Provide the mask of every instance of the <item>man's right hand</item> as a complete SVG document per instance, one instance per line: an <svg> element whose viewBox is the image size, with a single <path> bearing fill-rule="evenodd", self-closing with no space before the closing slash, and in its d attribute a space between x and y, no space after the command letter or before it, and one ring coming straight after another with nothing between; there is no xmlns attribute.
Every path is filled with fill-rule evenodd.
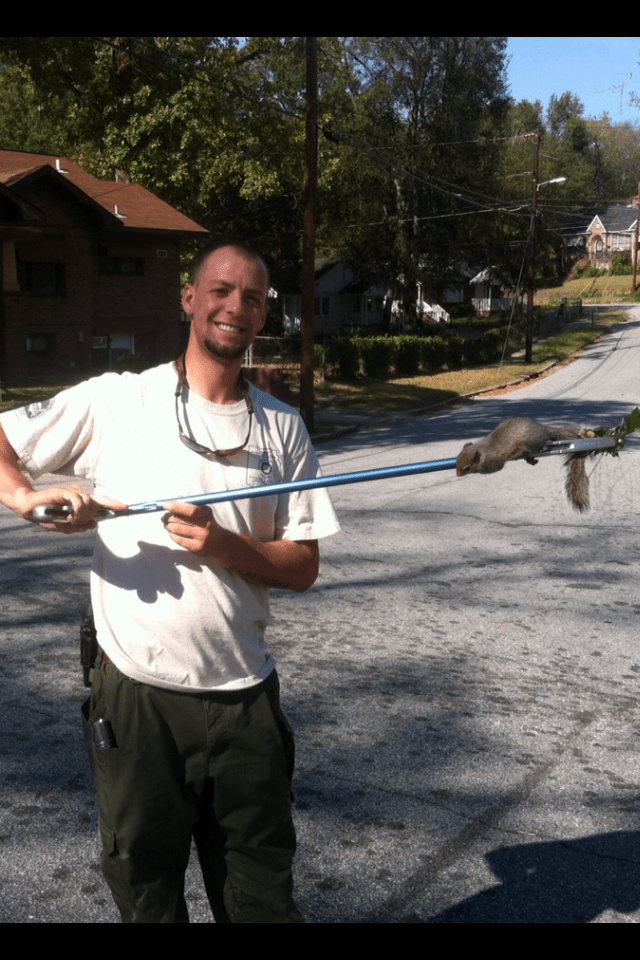
<svg viewBox="0 0 640 960"><path fill-rule="evenodd" d="M28 478L22 470L16 454L9 442L0 423L0 501L24 519L33 523L38 523L33 516L33 511L36 506L50 503L57 504L68 504L72 509L71 517L63 522L38 522L45 529L67 534L82 532L92 529L96 526L95 516L100 508L105 506L115 510L126 509L125 504L105 498L95 499L79 485L73 484L34 490Z"/></svg>
<svg viewBox="0 0 640 960"><path fill-rule="evenodd" d="M68 486L55 487L38 490L21 489L14 494L13 501L10 505L13 510L25 520L36 523L44 529L67 534L85 532L98 526L94 517L103 506L115 510L126 509L126 504L103 497L95 499L79 485L73 484ZM60 522L38 522L33 517L33 508L43 504L68 504L73 511L68 518Z"/></svg>

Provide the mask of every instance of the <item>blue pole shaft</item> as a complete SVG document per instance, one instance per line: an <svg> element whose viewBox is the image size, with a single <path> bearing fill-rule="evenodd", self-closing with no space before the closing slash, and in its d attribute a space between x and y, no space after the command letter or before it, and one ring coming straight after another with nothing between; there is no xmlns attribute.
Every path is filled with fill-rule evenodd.
<svg viewBox="0 0 640 960"><path fill-rule="evenodd" d="M434 461L329 476L276 484L266 484L258 486L176 498L169 498L130 505L127 511L116 512L114 516L121 516L164 510L162 504L170 500L197 505L207 505L234 500L247 499L313 489L402 477L453 469L456 467L456 458Z"/></svg>

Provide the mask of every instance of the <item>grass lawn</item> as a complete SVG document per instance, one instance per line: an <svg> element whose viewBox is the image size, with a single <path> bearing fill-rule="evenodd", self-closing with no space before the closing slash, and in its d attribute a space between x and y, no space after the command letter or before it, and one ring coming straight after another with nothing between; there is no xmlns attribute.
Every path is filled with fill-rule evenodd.
<svg viewBox="0 0 640 960"><path fill-rule="evenodd" d="M543 306L549 303L558 303L563 297L574 298L579 298L588 303L638 302L640 297L632 292L633 276L603 276L595 278L584 278L568 281L558 288L541 289L536 292L535 301L536 306Z"/></svg>

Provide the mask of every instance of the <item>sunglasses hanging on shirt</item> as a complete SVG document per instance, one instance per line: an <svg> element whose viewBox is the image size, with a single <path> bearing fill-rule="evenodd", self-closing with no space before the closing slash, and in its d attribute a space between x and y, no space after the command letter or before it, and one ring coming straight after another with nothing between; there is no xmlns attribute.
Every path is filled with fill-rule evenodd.
<svg viewBox="0 0 640 960"><path fill-rule="evenodd" d="M228 449L212 449L200 444L185 433L180 422L179 409L179 399L185 388L189 391L189 385L186 375L185 358L183 354L174 364L178 375L178 383L175 393L175 402L176 416L180 438L183 444L193 451L209 459L214 457L223 458L235 455L245 449L250 439L252 420L254 410L249 396L247 384L243 376L240 376L239 387L247 407L248 417L248 428L245 440L240 446ZM188 423L185 410L184 415L186 425Z"/></svg>

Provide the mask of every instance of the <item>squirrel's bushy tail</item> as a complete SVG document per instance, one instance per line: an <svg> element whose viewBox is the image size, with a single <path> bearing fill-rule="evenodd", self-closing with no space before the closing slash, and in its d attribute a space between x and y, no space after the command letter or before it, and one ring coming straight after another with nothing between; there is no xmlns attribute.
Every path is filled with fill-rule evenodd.
<svg viewBox="0 0 640 960"><path fill-rule="evenodd" d="M585 454L575 454L567 458L565 462L567 469L565 488L569 501L576 510L581 513L586 512L589 508L589 484L585 466Z"/></svg>

